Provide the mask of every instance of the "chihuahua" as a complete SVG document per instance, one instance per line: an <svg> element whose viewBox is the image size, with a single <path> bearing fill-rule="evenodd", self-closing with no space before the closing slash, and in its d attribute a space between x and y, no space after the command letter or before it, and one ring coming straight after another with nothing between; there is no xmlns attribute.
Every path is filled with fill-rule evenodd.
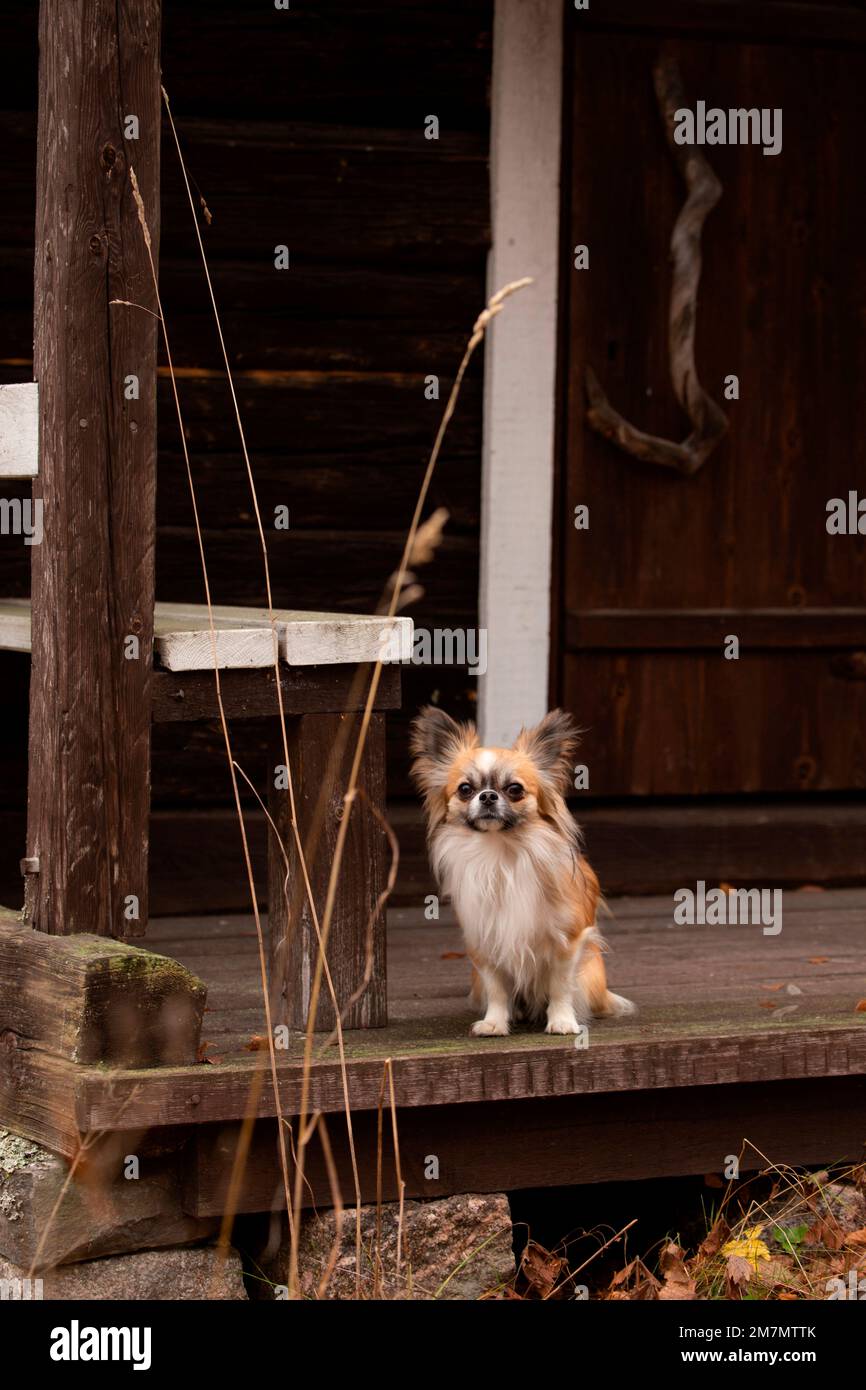
<svg viewBox="0 0 866 1390"><path fill-rule="evenodd" d="M512 748L482 747L473 724L459 724L437 707L426 706L412 723L412 776L425 800L431 865L443 893L450 895L474 967L471 999L485 1014L470 1029L474 1036L508 1035L513 1016L546 1017L546 1033L577 1034L590 1015L603 1017L634 1013L634 1004L608 990L596 915L600 900L599 880L583 855L580 832L563 800L579 735L567 713L554 709L534 728L522 730Z"/></svg>

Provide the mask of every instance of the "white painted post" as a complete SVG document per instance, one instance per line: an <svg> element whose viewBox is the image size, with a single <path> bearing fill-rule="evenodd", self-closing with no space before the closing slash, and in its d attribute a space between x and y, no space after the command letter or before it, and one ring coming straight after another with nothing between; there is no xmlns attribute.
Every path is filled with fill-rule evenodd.
<svg viewBox="0 0 866 1390"><path fill-rule="evenodd" d="M521 725L538 720L547 710L557 345L563 0L496 0L494 24L491 145L492 247L487 268L490 293L507 282L530 274L535 280L496 321L485 347L485 409L482 486L480 622L489 631L487 675L479 678L479 723L485 742L510 743Z"/></svg>

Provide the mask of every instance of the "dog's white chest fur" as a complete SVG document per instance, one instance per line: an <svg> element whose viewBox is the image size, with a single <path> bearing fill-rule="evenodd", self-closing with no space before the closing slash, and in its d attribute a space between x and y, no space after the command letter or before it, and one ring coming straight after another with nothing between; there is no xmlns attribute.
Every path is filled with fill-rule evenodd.
<svg viewBox="0 0 866 1390"><path fill-rule="evenodd" d="M432 864L444 892L451 897L470 952L476 952L510 978L515 993L520 992L532 1008L543 1008L548 985L550 965L566 946L569 917L567 905L551 888L570 858L569 850L555 834L535 834L529 839L504 832L479 833L446 824L435 833L431 847Z"/></svg>

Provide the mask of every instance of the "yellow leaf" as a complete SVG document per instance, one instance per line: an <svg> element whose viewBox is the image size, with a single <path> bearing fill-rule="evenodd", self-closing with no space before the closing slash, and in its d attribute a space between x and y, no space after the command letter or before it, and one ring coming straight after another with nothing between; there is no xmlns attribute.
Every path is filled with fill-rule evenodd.
<svg viewBox="0 0 866 1390"><path fill-rule="evenodd" d="M770 1253L768 1247L760 1238L762 1227L758 1225L748 1229L744 1232L741 1238L728 1241L722 1248L722 1255L727 1256L736 1256L747 1260L757 1269L759 1259L770 1260Z"/></svg>

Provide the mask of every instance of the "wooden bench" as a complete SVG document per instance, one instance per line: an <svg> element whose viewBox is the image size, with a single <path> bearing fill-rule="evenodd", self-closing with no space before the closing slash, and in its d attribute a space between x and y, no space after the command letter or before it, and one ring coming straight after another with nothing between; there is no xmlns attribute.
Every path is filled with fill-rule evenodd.
<svg viewBox="0 0 866 1390"><path fill-rule="evenodd" d="M213 661L215 647L226 716L271 718L268 777L270 818L268 886L273 1020L300 1029L306 1025L311 980L317 952L315 926L298 868L284 767L285 753L275 685L278 678L287 720L286 737L300 829L319 915L323 907L345 783L374 662L384 654L392 658L382 671L361 771L362 795L354 808L327 954L338 1000L344 1005L370 974L368 987L346 1015L347 1027L383 1026L387 1018L384 916L375 909L387 877L386 842L376 817L385 811L385 711L400 705L400 667L392 660L409 656L413 636L411 619L277 610L274 615L279 660L274 664L274 637L268 610L214 606L212 635L206 606L157 603L154 615L153 719L189 722L218 717ZM0 650L31 651L31 604L27 599L0 599ZM335 1014L325 991L315 1020L319 1029L332 1028ZM109 934L125 937L140 934L146 924L140 918ZM40 866L28 864L32 878Z"/></svg>

